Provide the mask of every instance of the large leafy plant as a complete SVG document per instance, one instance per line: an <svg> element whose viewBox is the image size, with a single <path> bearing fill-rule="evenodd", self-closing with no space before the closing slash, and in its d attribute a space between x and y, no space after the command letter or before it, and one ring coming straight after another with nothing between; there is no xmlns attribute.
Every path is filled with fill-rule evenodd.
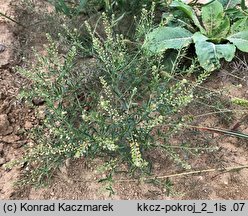
<svg viewBox="0 0 248 216"><path fill-rule="evenodd" d="M238 2L233 2L230 9L230 2L223 0L219 1L215 0L200 7L200 9L186 4L180 1L173 1L170 6L174 9L173 13L178 15L177 21L176 23L168 22L166 26L161 26L155 29L151 32L147 34L143 47L151 52L155 54L163 52L169 49L174 49L179 50L188 46L193 43L194 43L196 54L201 67L208 71L212 71L220 67L220 59L224 58L226 61L230 61L235 57L236 48L243 52L248 52L248 11L244 5L240 8L236 7Z"/></svg>

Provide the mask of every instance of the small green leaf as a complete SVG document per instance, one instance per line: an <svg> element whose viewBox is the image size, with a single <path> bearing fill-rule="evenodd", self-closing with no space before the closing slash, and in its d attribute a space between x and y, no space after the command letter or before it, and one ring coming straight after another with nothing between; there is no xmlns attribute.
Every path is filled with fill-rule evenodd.
<svg viewBox="0 0 248 216"><path fill-rule="evenodd" d="M189 45L192 41L192 33L189 31L183 28L179 27L159 27L148 34L144 42L143 47L143 48L148 50L154 53L158 53L163 52L168 49L180 49Z"/></svg>
<svg viewBox="0 0 248 216"><path fill-rule="evenodd" d="M242 2L240 1L242 0L219 0L219 1L223 6L225 9L225 10L230 9L235 7Z"/></svg>
<svg viewBox="0 0 248 216"><path fill-rule="evenodd" d="M227 36L227 40L228 40L234 44L238 49L244 52L248 52L248 30L240 32L239 32L228 37Z"/></svg>
<svg viewBox="0 0 248 216"><path fill-rule="evenodd" d="M224 16L221 22L220 21L220 25L217 28L213 29L211 37L220 38L226 38L227 34L229 33L230 27L230 20L228 16Z"/></svg>
<svg viewBox="0 0 248 216"><path fill-rule="evenodd" d="M69 8L67 4L64 2L66 1L60 0L56 1L55 2L55 8L57 12L59 12L63 13L67 16L70 16L71 14L71 8Z"/></svg>
<svg viewBox="0 0 248 216"><path fill-rule="evenodd" d="M206 30L206 34L210 37L212 37L215 30L219 28L223 21L224 15L224 10L222 4L216 0L202 7L202 21L204 26Z"/></svg>
<svg viewBox="0 0 248 216"><path fill-rule="evenodd" d="M239 21L237 20L242 19L248 16L244 13L248 13L248 10L247 10L243 12L238 8L229 8L231 9L227 9L225 12L228 17L229 17L232 22Z"/></svg>
<svg viewBox="0 0 248 216"><path fill-rule="evenodd" d="M227 61L231 61L234 58L236 49L234 45L232 44L215 44L206 40L209 39L200 33L198 32L193 35L193 39L195 44L196 53L200 64L204 69L208 71L212 71L219 68L220 66L220 59L223 58Z"/></svg>
<svg viewBox="0 0 248 216"><path fill-rule="evenodd" d="M74 158L80 158L82 156L82 152L78 151L77 151L74 156Z"/></svg>
<svg viewBox="0 0 248 216"><path fill-rule="evenodd" d="M231 102L240 106L247 107L248 109L248 100L241 98L235 98L237 97L233 98L232 97Z"/></svg>
<svg viewBox="0 0 248 216"><path fill-rule="evenodd" d="M243 18L237 21L231 26L231 30L232 34L243 31L248 30L248 17L244 17L246 18Z"/></svg>
<svg viewBox="0 0 248 216"><path fill-rule="evenodd" d="M173 7L178 9L182 11L190 18L191 18L195 25L196 26L198 27L202 34L203 33L204 35L205 31L205 30L201 25L192 7L182 2L177 1L173 1L170 5L170 7Z"/></svg>

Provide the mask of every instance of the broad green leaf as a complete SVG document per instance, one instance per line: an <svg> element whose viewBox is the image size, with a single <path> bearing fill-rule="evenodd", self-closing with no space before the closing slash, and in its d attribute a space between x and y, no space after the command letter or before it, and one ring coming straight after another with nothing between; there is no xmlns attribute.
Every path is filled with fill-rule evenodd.
<svg viewBox="0 0 248 216"><path fill-rule="evenodd" d="M236 49L234 45L232 44L215 44L206 40L209 39L200 33L198 32L193 35L193 39L195 44L196 53L200 64L204 69L208 71L212 71L219 68L220 66L220 59L224 58L226 61L230 61L234 58Z"/></svg>
<svg viewBox="0 0 248 216"><path fill-rule="evenodd" d="M59 1L55 1L55 8L57 12L59 12L63 13L67 16L71 15L71 10L63 0L57 0Z"/></svg>
<svg viewBox="0 0 248 216"><path fill-rule="evenodd" d="M214 31L222 24L224 15L224 10L222 4L216 0L202 7L202 21L204 26L206 30L206 34L210 37L212 37Z"/></svg>
<svg viewBox="0 0 248 216"><path fill-rule="evenodd" d="M182 2L177 1L173 1L170 5L170 6L178 9L182 11L194 22L195 26L197 26L201 32L202 33L204 34L205 32L205 30L201 25L192 7Z"/></svg>
<svg viewBox="0 0 248 216"><path fill-rule="evenodd" d="M228 40L234 44L238 49L244 52L248 52L248 30L244 30L246 31L239 32L228 37L227 36L227 40Z"/></svg>
<svg viewBox="0 0 248 216"><path fill-rule="evenodd" d="M178 59L178 52L180 52L174 49L173 50L171 49L169 50L167 50L164 54L164 58L162 63L163 63L165 71L170 72L172 71L173 67Z"/></svg>
<svg viewBox="0 0 248 216"><path fill-rule="evenodd" d="M159 27L147 35L143 45L143 49L144 48L154 53L158 53L163 52L168 49L180 49L189 45L192 41L192 33L189 31L183 28L179 27Z"/></svg>
<svg viewBox="0 0 248 216"><path fill-rule="evenodd" d="M78 7L76 9L76 13L79 14L85 7L87 3L87 0L80 0L79 3Z"/></svg>
<svg viewBox="0 0 248 216"><path fill-rule="evenodd" d="M238 8L231 8L225 11L226 15L230 18L231 21L232 19L232 22L239 21L237 20L242 19L248 16L244 14L247 13L248 13L248 10L246 10L243 12Z"/></svg>
<svg viewBox="0 0 248 216"><path fill-rule="evenodd" d="M243 10L247 9L246 2L246 0L241 0L241 9Z"/></svg>
<svg viewBox="0 0 248 216"><path fill-rule="evenodd" d="M218 38L226 38L227 34L229 33L230 27L230 20L228 16L224 16L221 22L220 21L220 25L214 29L213 29L211 37Z"/></svg>
<svg viewBox="0 0 248 216"><path fill-rule="evenodd" d="M235 22L231 27L231 32L232 34L235 33L243 31L248 30L248 17L244 17L246 18L243 18Z"/></svg>
<svg viewBox="0 0 248 216"><path fill-rule="evenodd" d="M240 1L242 0L219 0L219 1L223 6L225 10L230 9L235 7L242 2Z"/></svg>

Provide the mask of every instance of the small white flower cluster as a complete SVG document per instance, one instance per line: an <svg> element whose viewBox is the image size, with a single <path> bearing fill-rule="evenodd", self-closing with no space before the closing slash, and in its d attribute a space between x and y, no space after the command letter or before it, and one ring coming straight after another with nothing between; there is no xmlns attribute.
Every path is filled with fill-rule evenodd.
<svg viewBox="0 0 248 216"><path fill-rule="evenodd" d="M187 87L188 80L184 79L182 81L175 84L168 88L168 90L164 91L153 104L153 107L157 108L159 105L166 106L164 105L170 106L173 108L172 112L177 112L181 108L185 106L193 100L193 94L192 89Z"/></svg>
<svg viewBox="0 0 248 216"><path fill-rule="evenodd" d="M115 101L114 100L114 97L107 83L102 76L101 78L100 76L100 81L103 86L102 92L103 90L103 95L100 96L99 107L105 111L106 111L110 118L115 122L119 122L123 120L124 118L124 116L120 115L116 109L112 106L111 102Z"/></svg>
<svg viewBox="0 0 248 216"><path fill-rule="evenodd" d="M104 150L115 151L118 149L118 146L115 144L117 140L114 140L110 138L104 137L94 137L94 138L96 141Z"/></svg>
<svg viewBox="0 0 248 216"><path fill-rule="evenodd" d="M152 29L153 24L155 16L155 2L152 2L152 6L150 10L145 9L147 8L142 8L141 12L141 16L140 17L138 22L136 15L134 18L137 24L136 35L137 38L141 38Z"/></svg>
<svg viewBox="0 0 248 216"><path fill-rule="evenodd" d="M150 117L149 120L145 121L142 121L138 126L141 130L141 128L148 132L148 133L154 128L158 126L162 125L165 119L165 117L161 115L157 115L159 116Z"/></svg>
<svg viewBox="0 0 248 216"><path fill-rule="evenodd" d="M87 141L83 141L85 142L80 143L76 150L76 152L74 156L75 158L79 158L85 154L86 154L88 149L91 145L91 143Z"/></svg>
<svg viewBox="0 0 248 216"><path fill-rule="evenodd" d="M132 141L128 144L130 144L131 154L132 161L135 166L136 167L140 168L145 167L148 165L148 162L143 159L141 155L139 143L136 141Z"/></svg>

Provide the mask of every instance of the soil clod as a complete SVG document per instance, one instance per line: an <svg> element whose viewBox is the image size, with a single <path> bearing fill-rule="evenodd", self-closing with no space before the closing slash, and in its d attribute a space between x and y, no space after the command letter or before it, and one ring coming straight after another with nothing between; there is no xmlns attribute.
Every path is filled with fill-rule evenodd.
<svg viewBox="0 0 248 216"><path fill-rule="evenodd" d="M0 166L1 166L6 163L6 162L5 158L0 158Z"/></svg>
<svg viewBox="0 0 248 216"><path fill-rule="evenodd" d="M6 48L6 46L0 43L0 53L4 52Z"/></svg>
<svg viewBox="0 0 248 216"><path fill-rule="evenodd" d="M8 118L9 117L5 114L1 114L3 115L0 115L0 135L4 135L3 136L8 134L12 132L9 130L10 128L10 124Z"/></svg>
<svg viewBox="0 0 248 216"><path fill-rule="evenodd" d="M10 144L13 143L15 143L20 140L20 137L16 135L10 135L3 137L3 140L2 138L3 142Z"/></svg>

